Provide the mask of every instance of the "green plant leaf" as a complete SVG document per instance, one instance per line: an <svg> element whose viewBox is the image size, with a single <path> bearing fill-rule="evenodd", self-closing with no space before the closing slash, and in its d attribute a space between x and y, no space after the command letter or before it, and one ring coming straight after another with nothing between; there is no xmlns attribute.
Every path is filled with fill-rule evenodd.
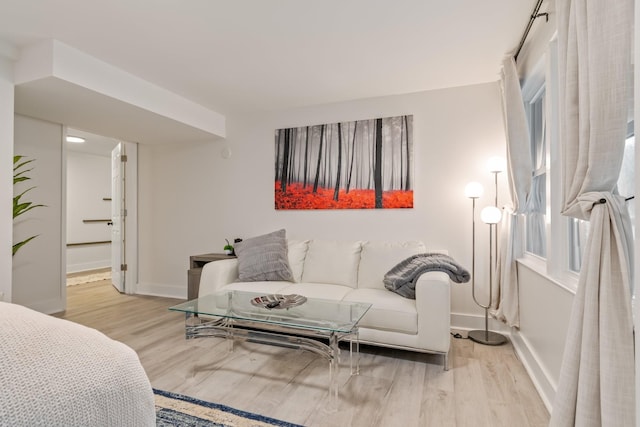
<svg viewBox="0 0 640 427"><path fill-rule="evenodd" d="M31 202L26 202L24 203L20 203L18 204L14 203L13 210L13 217L14 219L19 216L35 208L40 207L45 207L45 205L39 204L34 204Z"/></svg>
<svg viewBox="0 0 640 427"><path fill-rule="evenodd" d="M16 195L14 195L14 200L20 200L21 197L26 193L31 190L35 188L35 186L27 189Z"/></svg>
<svg viewBox="0 0 640 427"><path fill-rule="evenodd" d="M13 164L14 164L13 170L14 172L13 178L15 183L30 179L30 178L23 175L33 170L33 167L25 170L21 170L28 164L34 161L36 159L32 159L21 162L19 161L25 156L14 156Z"/></svg>
<svg viewBox="0 0 640 427"><path fill-rule="evenodd" d="M27 243L34 239L35 238L39 236L37 235L29 237L29 238L15 244L13 244L12 249L12 256L16 254L19 249Z"/></svg>
<svg viewBox="0 0 640 427"><path fill-rule="evenodd" d="M16 184L16 183L25 181L31 179L30 177L18 177L16 174L13 179L13 183Z"/></svg>
<svg viewBox="0 0 640 427"><path fill-rule="evenodd" d="M13 159L13 173L14 171L13 180L14 185L31 179L31 178L25 175L34 169L32 168L24 169L36 159L23 160L26 156L19 155L15 155ZM18 194L13 196L13 219L29 211L38 207L46 207L42 204L35 204L32 202L21 202L21 199L24 195L35 187L30 187ZM13 244L12 250L14 256L20 248L38 236L36 235L17 243Z"/></svg>
<svg viewBox="0 0 640 427"><path fill-rule="evenodd" d="M21 163L17 163L25 156L14 156L14 160L13 162L14 166L13 170L15 171L25 166L26 165L35 161L35 159L33 159L27 160Z"/></svg>

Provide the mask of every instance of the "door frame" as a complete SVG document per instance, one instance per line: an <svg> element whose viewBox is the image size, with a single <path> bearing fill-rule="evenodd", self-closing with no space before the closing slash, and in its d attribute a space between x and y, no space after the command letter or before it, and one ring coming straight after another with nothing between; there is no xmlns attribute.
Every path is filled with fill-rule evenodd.
<svg viewBox="0 0 640 427"><path fill-rule="evenodd" d="M127 294L135 294L137 289L138 281L138 144L132 142L120 141L123 145L127 160L124 164L125 166L125 204L127 212L124 229L125 263L127 266L125 273L124 292Z"/></svg>
<svg viewBox="0 0 640 427"><path fill-rule="evenodd" d="M126 287L126 283L125 272L121 266L126 263L126 253L124 235L126 228L126 204L125 200L126 194L125 188L126 178L125 164L126 156L126 148L125 143L119 141L112 150L110 158L111 172L110 176L111 186L111 218L110 226L111 242L110 246L111 282L115 289L124 294Z"/></svg>

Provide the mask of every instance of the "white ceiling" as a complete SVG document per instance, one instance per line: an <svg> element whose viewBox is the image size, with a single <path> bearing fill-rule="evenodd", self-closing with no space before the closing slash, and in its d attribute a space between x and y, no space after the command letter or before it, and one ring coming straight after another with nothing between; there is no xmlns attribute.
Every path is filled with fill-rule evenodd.
<svg viewBox="0 0 640 427"><path fill-rule="evenodd" d="M67 135L81 137L85 139L85 143L79 143L65 142L68 151L77 152L105 157L111 157L111 152L119 142L117 139L111 138L72 128L67 128Z"/></svg>
<svg viewBox="0 0 640 427"><path fill-rule="evenodd" d="M99 2L80 0L3 0L0 9L0 40L18 48L47 39L55 39L215 111L224 114L252 111L281 109L496 81L503 56L516 48L536 0L322 0L114 0Z"/></svg>

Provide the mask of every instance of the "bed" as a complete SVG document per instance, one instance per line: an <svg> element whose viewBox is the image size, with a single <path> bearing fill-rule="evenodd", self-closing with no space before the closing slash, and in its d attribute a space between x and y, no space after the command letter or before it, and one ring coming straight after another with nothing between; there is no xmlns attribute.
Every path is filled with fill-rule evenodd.
<svg viewBox="0 0 640 427"><path fill-rule="evenodd" d="M108 337L96 330L68 321L52 317L15 304L0 302L0 426L151 426L156 424L153 392L149 381L136 353L129 347Z"/></svg>

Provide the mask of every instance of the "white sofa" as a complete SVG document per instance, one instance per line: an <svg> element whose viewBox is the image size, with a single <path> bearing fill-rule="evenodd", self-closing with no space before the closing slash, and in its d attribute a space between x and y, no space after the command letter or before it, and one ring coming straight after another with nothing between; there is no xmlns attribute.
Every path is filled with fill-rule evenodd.
<svg viewBox="0 0 640 427"><path fill-rule="evenodd" d="M360 342L368 344L443 355L444 368L448 370L448 354L450 346L450 278L445 272L433 271L421 275L416 284L416 300L408 299L386 289L383 283L384 275L399 262L412 255L427 252L422 242L401 242L397 243L358 241L287 240L288 258L295 282L278 281L238 282L238 259L230 259L208 263L203 268L199 290L201 296L224 290L237 290L270 294L297 294L312 298L365 302L373 305L360 322Z"/></svg>

